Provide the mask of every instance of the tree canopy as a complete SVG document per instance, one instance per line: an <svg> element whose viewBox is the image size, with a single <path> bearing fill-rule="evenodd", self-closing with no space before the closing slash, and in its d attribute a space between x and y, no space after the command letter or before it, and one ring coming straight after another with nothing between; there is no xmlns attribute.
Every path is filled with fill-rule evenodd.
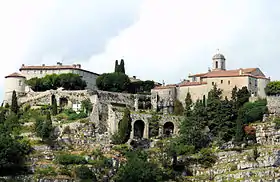
<svg viewBox="0 0 280 182"><path fill-rule="evenodd" d="M127 91L130 84L130 80L128 76L126 74L118 72L113 72L115 73L105 73L99 76L96 81L97 87L101 90L115 92L122 92Z"/></svg>
<svg viewBox="0 0 280 182"><path fill-rule="evenodd" d="M54 74L46 75L45 77L39 78L38 77L32 78L26 81L27 85L29 85L33 91L44 91L52 89L54 90L60 87L62 87L66 90L83 90L85 89L87 85L85 81L79 76L81 75L70 73L65 73L61 74Z"/></svg>
<svg viewBox="0 0 280 182"><path fill-rule="evenodd" d="M280 81L273 81L269 83L268 83L265 89L266 94L269 95L279 95L280 93Z"/></svg>

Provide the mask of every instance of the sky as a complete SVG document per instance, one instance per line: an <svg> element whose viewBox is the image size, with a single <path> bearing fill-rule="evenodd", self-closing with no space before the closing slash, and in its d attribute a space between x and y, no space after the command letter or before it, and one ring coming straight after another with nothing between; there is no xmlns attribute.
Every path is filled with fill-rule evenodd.
<svg viewBox="0 0 280 182"><path fill-rule="evenodd" d="M47 0L11 0L7 1L0 1L0 57L2 66L0 66L0 99L3 95L4 83L4 76L17 71L22 64L28 65L55 64L59 61L65 64L80 63L84 69L99 73L110 72L114 70L115 60L125 59L126 73L144 80L148 79L168 83L177 83L187 78L190 73L206 72L212 64L212 57L218 48L225 56L227 69L235 69L249 67L258 67L269 77L273 80L280 79L278 68L280 55L280 24L279 20L280 16L280 1L250 0L128 0Z"/></svg>

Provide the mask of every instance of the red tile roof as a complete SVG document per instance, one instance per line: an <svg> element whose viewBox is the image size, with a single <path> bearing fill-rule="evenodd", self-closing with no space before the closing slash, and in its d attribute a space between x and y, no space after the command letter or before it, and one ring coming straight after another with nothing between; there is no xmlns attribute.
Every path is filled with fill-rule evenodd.
<svg viewBox="0 0 280 182"><path fill-rule="evenodd" d="M207 73L201 73L193 75L190 75L190 77L199 77L206 78L223 77L230 77L245 76L249 76L257 78L261 78L268 79L263 75L259 75L253 74L253 72L258 70L258 68L245 68L245 69L227 70L212 71ZM240 75L240 71L242 72Z"/></svg>
<svg viewBox="0 0 280 182"><path fill-rule="evenodd" d="M161 86L157 86L153 89L165 89L174 88L178 86L177 84L169 84L171 85Z"/></svg>
<svg viewBox="0 0 280 182"><path fill-rule="evenodd" d="M180 87L185 86L193 86L207 84L207 82L183 82L179 84Z"/></svg>
<svg viewBox="0 0 280 182"><path fill-rule="evenodd" d="M5 78L16 77L26 78L26 77L16 72L13 73L9 75L5 76Z"/></svg>
<svg viewBox="0 0 280 182"><path fill-rule="evenodd" d="M178 87L191 86L195 86L200 85L207 84L207 82L189 82L185 81L187 82L183 82L179 84L172 84L164 86L158 86L153 89L159 90L157 89L168 89Z"/></svg>
<svg viewBox="0 0 280 182"><path fill-rule="evenodd" d="M44 65L40 66L26 66L24 65L19 69L20 71L25 70L60 70L65 69L63 70L67 69L78 70L83 71L97 75L99 75L99 74L86 70L82 69L77 65L62 65L48 66Z"/></svg>

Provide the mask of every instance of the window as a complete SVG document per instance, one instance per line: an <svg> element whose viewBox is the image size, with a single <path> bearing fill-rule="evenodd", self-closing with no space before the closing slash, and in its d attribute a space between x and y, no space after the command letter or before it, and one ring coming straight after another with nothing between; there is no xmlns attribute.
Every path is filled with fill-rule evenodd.
<svg viewBox="0 0 280 182"><path fill-rule="evenodd" d="M212 82L212 85L214 85L214 82Z"/></svg>
<svg viewBox="0 0 280 182"><path fill-rule="evenodd" d="M228 85L230 85L230 79L228 82Z"/></svg>
<svg viewBox="0 0 280 182"><path fill-rule="evenodd" d="M19 86L22 86L22 82L23 81L19 80Z"/></svg>
<svg viewBox="0 0 280 182"><path fill-rule="evenodd" d="M171 91L169 91L169 95L171 95Z"/></svg>
<svg viewBox="0 0 280 182"><path fill-rule="evenodd" d="M42 72L44 71L40 70L40 74L44 73Z"/></svg>
<svg viewBox="0 0 280 182"><path fill-rule="evenodd" d="M257 80L255 80L255 85L257 88Z"/></svg>
<svg viewBox="0 0 280 182"><path fill-rule="evenodd" d="M221 84L223 84L223 80L221 80Z"/></svg>
<svg viewBox="0 0 280 182"><path fill-rule="evenodd" d="M215 64L216 64L216 68L218 68L218 61L216 61Z"/></svg>

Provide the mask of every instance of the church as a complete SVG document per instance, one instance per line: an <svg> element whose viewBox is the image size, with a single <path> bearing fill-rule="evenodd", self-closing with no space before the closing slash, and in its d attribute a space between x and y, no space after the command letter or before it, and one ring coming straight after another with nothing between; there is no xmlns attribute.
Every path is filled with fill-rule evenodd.
<svg viewBox="0 0 280 182"><path fill-rule="evenodd" d="M212 89L214 85L223 90L223 98L228 97L230 100L232 90L235 86L240 89L245 86L247 87L252 97L264 98L266 97L265 90L266 85L270 82L270 78L265 76L262 71L258 68L243 68L228 70L226 68L226 60L224 55L219 52L212 57L212 69L209 69L208 72L189 75L189 79L183 81L178 84L163 85L156 87L152 90L152 95L158 96L160 100L168 101L177 99L184 104L184 101L186 97L188 92L190 93L194 102L199 99L203 99L203 97L207 97L208 92Z"/></svg>

